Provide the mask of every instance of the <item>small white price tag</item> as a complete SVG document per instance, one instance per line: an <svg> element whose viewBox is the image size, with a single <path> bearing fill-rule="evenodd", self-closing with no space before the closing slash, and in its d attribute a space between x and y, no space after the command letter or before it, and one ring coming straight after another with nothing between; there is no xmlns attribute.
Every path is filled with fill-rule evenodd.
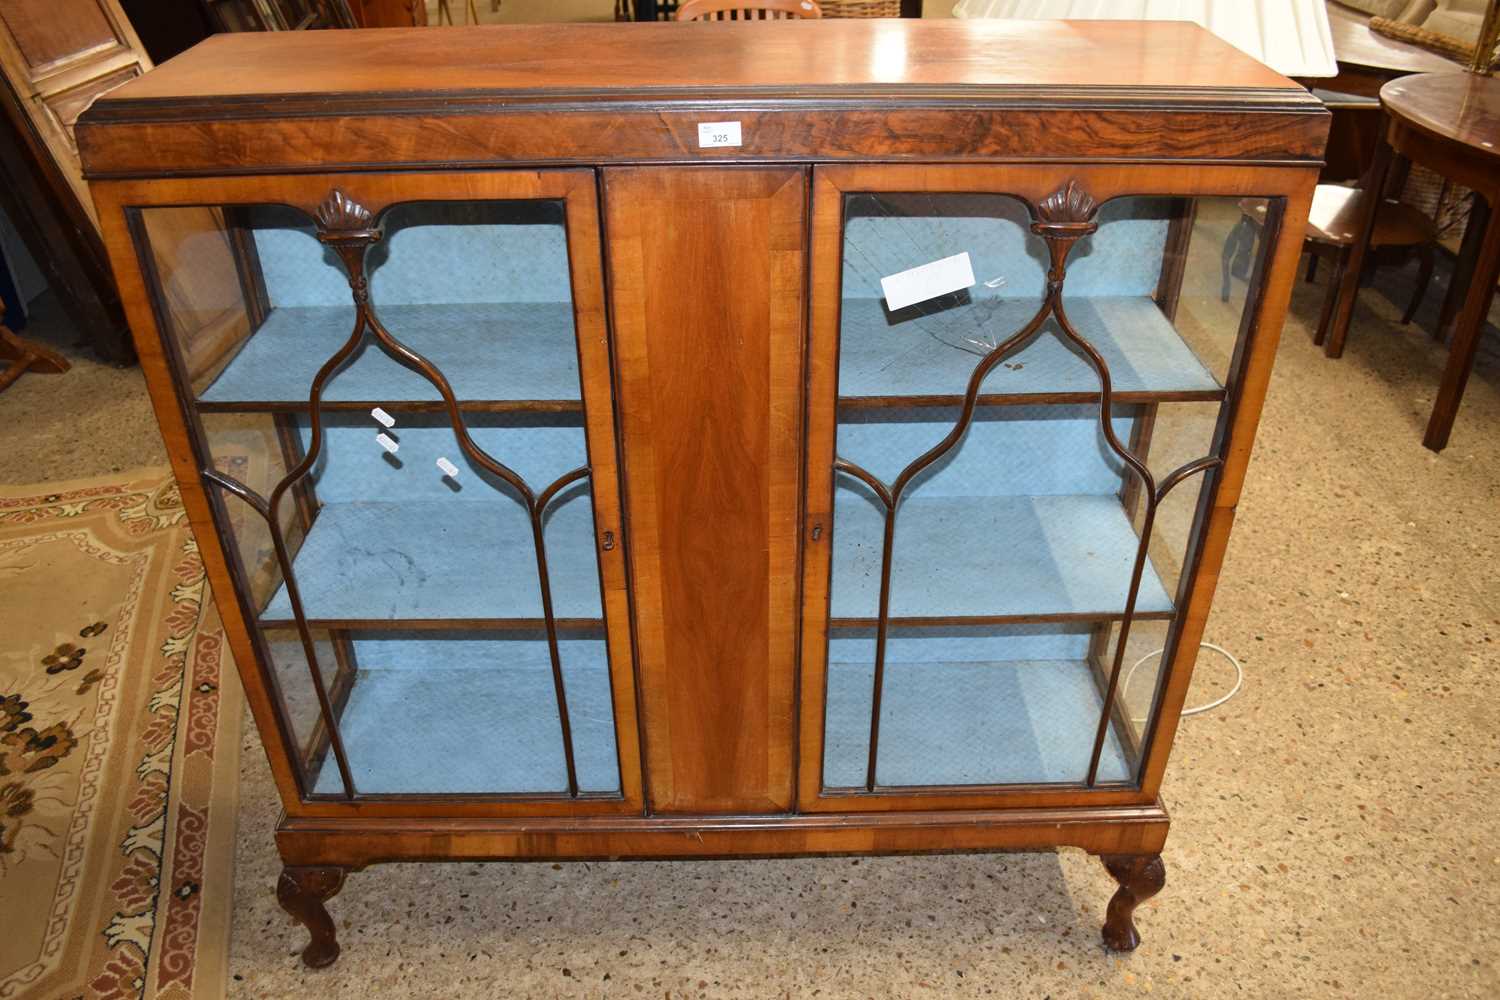
<svg viewBox="0 0 1500 1000"><path fill-rule="evenodd" d="M698 124L699 148L724 147L740 147L742 143L741 123L737 121L702 123Z"/></svg>
<svg viewBox="0 0 1500 1000"><path fill-rule="evenodd" d="M447 477L457 479L460 469L445 457L439 457L436 461L436 465Z"/></svg>
<svg viewBox="0 0 1500 1000"><path fill-rule="evenodd" d="M888 309L895 311L943 295L971 287L976 283L969 254L964 252L882 278L881 282Z"/></svg>
<svg viewBox="0 0 1500 1000"><path fill-rule="evenodd" d="M377 434L376 439L377 443L388 453L395 454L399 448L399 442L382 432Z"/></svg>
<svg viewBox="0 0 1500 1000"><path fill-rule="evenodd" d="M375 420L386 428L392 428L395 424L395 419L381 407L377 406L371 410L371 415Z"/></svg>

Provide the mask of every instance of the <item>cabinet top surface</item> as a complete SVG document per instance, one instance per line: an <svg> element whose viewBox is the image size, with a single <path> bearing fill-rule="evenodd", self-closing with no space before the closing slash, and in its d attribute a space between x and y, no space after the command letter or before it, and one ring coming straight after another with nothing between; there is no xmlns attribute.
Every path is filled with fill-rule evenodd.
<svg viewBox="0 0 1500 1000"><path fill-rule="evenodd" d="M1183 22L830 19L822 21L576 24L218 34L98 101L92 119L149 112L151 105L223 107L225 98L337 98L371 94L416 98L455 95L523 100L567 95L595 100L706 101L737 97L795 100L879 95L884 100L954 96L980 100L1042 91L1067 93L1086 104L1091 94L1152 102L1234 101L1235 95L1300 103L1302 88L1197 26Z"/></svg>

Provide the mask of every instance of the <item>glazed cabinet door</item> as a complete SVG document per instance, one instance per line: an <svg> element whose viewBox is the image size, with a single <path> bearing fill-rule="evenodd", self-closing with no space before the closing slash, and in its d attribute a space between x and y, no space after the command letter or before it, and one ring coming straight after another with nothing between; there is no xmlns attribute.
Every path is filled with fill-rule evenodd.
<svg viewBox="0 0 1500 1000"><path fill-rule="evenodd" d="M105 184L97 192L115 259L139 262L121 281L187 503L287 807L295 814L474 815L639 812L642 802L596 191L592 170L450 174L369 174ZM223 213L227 229L185 226L207 205Z"/></svg>
<svg viewBox="0 0 1500 1000"><path fill-rule="evenodd" d="M1284 234L1281 219L1305 214L1306 172L1241 167L837 167L816 170L813 198L799 801L804 810L1100 805L1151 802L1190 675L1258 410L1300 236ZM1250 220L1262 199L1269 207L1263 230ZM1228 686L1233 674L1215 672L1206 684Z"/></svg>

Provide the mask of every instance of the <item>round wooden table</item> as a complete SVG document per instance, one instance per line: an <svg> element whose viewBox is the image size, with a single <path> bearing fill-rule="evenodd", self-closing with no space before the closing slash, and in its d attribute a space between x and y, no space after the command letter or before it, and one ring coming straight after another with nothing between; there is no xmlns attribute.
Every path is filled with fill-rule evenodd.
<svg viewBox="0 0 1500 1000"><path fill-rule="evenodd" d="M1500 79L1463 72L1418 74L1393 80L1380 88L1380 99L1387 118L1386 133L1363 185L1367 190L1382 191L1393 158L1399 156L1424 165L1460 185L1471 188L1477 196L1452 287L1465 290L1452 337L1450 353L1424 439L1425 446L1439 452L1447 443L1500 273L1500 224L1494 211L1500 196ZM1374 211L1366 212L1339 293L1339 306L1325 349L1329 357L1342 354L1363 260L1374 225ZM1369 206L1377 206L1380 198L1370 198Z"/></svg>

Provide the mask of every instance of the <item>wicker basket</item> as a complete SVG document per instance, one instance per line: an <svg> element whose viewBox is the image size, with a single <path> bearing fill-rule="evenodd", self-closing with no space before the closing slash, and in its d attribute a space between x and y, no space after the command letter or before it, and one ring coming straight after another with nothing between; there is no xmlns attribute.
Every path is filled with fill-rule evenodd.
<svg viewBox="0 0 1500 1000"><path fill-rule="evenodd" d="M825 18L864 18L901 17L901 0L817 0Z"/></svg>

